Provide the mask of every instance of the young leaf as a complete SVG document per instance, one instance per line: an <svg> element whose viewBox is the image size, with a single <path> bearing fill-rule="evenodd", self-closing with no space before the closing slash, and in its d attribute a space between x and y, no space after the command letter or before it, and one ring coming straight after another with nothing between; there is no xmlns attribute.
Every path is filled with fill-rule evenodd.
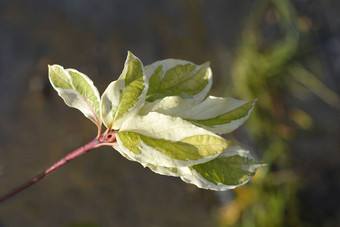
<svg viewBox="0 0 340 227"><path fill-rule="evenodd" d="M147 92L148 84L146 77L143 72L143 66L141 61L135 56L129 51L124 67L123 71L118 80L111 83L107 88L103 94L101 100L101 110L103 122L107 128L119 129L124 121L130 116L136 113L141 107L144 104L146 92Z"/></svg>
<svg viewBox="0 0 340 227"><path fill-rule="evenodd" d="M49 78L51 83L54 88L63 99L68 106L78 109L88 118L93 121L99 128L101 124L100 111L100 98L99 93L97 89L94 85L91 79L90 79L85 75L73 69L65 69L59 65L53 65L49 67Z"/></svg>
<svg viewBox="0 0 340 227"><path fill-rule="evenodd" d="M143 164L150 164L160 166L172 167L183 166L189 166L209 161L219 155L229 144L225 139L211 132L196 126L180 118L169 116L154 112L152 112L147 115L143 116L136 115L131 117L125 121L120 130L116 135L117 140L120 150L132 159Z"/></svg>
<svg viewBox="0 0 340 227"><path fill-rule="evenodd" d="M249 152L237 146L230 146L225 150L216 158L206 163L185 167L170 168L162 166L157 166L149 164L145 165L158 174L179 177L184 181L195 185L201 188L220 191L236 188L248 182L255 173L258 168L265 165L257 162L249 153Z"/></svg>
<svg viewBox="0 0 340 227"><path fill-rule="evenodd" d="M150 102L169 96L179 96L186 99L190 99L194 102L199 102L204 99L204 98L211 87L212 81L212 73L208 63L199 66L187 61L171 59L166 59L154 63L145 67L145 74L150 78L149 85L149 89L147 95L146 100Z"/></svg>
<svg viewBox="0 0 340 227"><path fill-rule="evenodd" d="M202 102L198 104L193 104L177 96L170 96L156 101L152 103L148 103L141 109L140 114L142 115L152 111L162 113L168 115L180 117L197 125L215 133L228 133L236 129L248 119L256 101L255 100L247 101L243 101L231 98L222 98L210 96Z"/></svg>

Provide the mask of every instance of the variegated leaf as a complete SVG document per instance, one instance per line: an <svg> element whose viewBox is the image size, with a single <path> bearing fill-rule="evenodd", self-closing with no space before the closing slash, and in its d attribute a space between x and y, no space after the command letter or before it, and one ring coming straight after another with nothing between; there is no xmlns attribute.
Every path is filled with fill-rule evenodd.
<svg viewBox="0 0 340 227"><path fill-rule="evenodd" d="M49 68L49 78L51 83L53 87L63 99L68 106L78 109L88 118L93 121L99 128L101 124L100 111L100 98L99 93L97 89L90 78L74 69L65 69L59 65L50 65Z"/></svg>
<svg viewBox="0 0 340 227"><path fill-rule="evenodd" d="M222 191L238 187L247 183L255 173L259 167L266 166L258 162L250 155L249 151L245 150L238 146L231 146L226 149L216 158L208 162L187 167L172 167L172 168L161 166L157 166L150 164L144 164L144 166L148 167L153 171L159 174L177 177L179 177L184 181L195 185L200 188Z"/></svg>
<svg viewBox="0 0 340 227"><path fill-rule="evenodd" d="M246 101L239 100L228 97L226 98L222 98L210 96L202 102L198 104L193 104L177 96L170 96L145 105L138 113L142 115L152 111L162 113L168 115L180 117L195 124L213 132L222 134L231 132L237 128L249 118L250 114L254 107L256 100Z"/></svg>
<svg viewBox="0 0 340 227"><path fill-rule="evenodd" d="M154 112L152 112L144 116L132 116L123 124L120 130L117 134L117 140L119 147L123 153L127 154L130 158L141 163L146 163L159 166L173 167L184 166L189 166L209 161L219 155L229 144L225 139L211 132L196 126L187 121L180 119L182 118L173 117Z"/></svg>
<svg viewBox="0 0 340 227"><path fill-rule="evenodd" d="M124 121L132 115L137 113L144 103L146 94L148 87L148 82L146 76L144 75L142 62L135 56L129 51L124 67L123 71L119 78L115 81L110 84L105 91L102 96L101 101L101 108L102 118L104 123L107 128L114 129L119 129Z"/></svg>
<svg viewBox="0 0 340 227"><path fill-rule="evenodd" d="M147 95L146 100L150 102L169 96L178 96L196 103L202 101L210 89L212 82L212 73L208 63L201 65L196 65L188 61L171 59L166 59L154 63L145 67L145 73L150 79L149 89Z"/></svg>

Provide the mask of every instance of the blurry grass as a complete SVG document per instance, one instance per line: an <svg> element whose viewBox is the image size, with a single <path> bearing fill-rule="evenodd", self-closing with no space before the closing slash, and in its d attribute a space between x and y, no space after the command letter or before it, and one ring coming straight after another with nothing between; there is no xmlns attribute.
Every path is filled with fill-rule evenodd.
<svg viewBox="0 0 340 227"><path fill-rule="evenodd" d="M299 215L299 202L297 196L299 188L303 187L302 181L293 170L290 161L290 144L294 139L298 128L307 130L313 127L313 119L303 110L296 106L290 106L286 103L285 98L291 90L303 91L299 88L304 87L307 92L314 94L333 107L339 108L339 97L324 85L318 77L308 70L298 61L304 58L308 52L312 51L313 47L308 38L308 23L303 18L299 18L290 2L285 0L259 0L250 16L248 26L244 31L237 55L232 67L232 92L242 99L248 99L259 98L256 107L246 126L252 140L257 144L257 148L261 153L263 161L270 164L268 168L261 168L250 184L235 190L235 199L221 210L221 226L300 226L304 224ZM298 92L294 94L302 95Z"/></svg>

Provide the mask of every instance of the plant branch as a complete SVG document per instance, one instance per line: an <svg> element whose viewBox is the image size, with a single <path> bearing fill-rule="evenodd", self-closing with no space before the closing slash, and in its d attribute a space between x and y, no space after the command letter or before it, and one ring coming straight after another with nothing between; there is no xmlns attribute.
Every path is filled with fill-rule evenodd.
<svg viewBox="0 0 340 227"><path fill-rule="evenodd" d="M27 188L39 181L47 175L57 169L74 159L88 152L89 151L102 145L110 145L115 144L115 135L116 131L107 131L102 135L97 137L85 145L70 153L52 165L44 171L33 178L27 182L12 190L6 194L0 197L0 203L8 199Z"/></svg>

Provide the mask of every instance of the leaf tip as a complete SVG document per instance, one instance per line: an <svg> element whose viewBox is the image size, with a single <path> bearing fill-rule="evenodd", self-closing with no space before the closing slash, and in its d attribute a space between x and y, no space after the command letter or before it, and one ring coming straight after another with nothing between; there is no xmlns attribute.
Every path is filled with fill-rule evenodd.
<svg viewBox="0 0 340 227"><path fill-rule="evenodd" d="M51 64L53 65L48 64L48 68L50 72L51 71L57 68L64 69L61 65L55 64Z"/></svg>
<svg viewBox="0 0 340 227"><path fill-rule="evenodd" d="M51 71L53 66L53 65L48 64L48 70Z"/></svg>
<svg viewBox="0 0 340 227"><path fill-rule="evenodd" d="M132 58L136 58L136 57L132 52L128 50L127 55L127 59Z"/></svg>

